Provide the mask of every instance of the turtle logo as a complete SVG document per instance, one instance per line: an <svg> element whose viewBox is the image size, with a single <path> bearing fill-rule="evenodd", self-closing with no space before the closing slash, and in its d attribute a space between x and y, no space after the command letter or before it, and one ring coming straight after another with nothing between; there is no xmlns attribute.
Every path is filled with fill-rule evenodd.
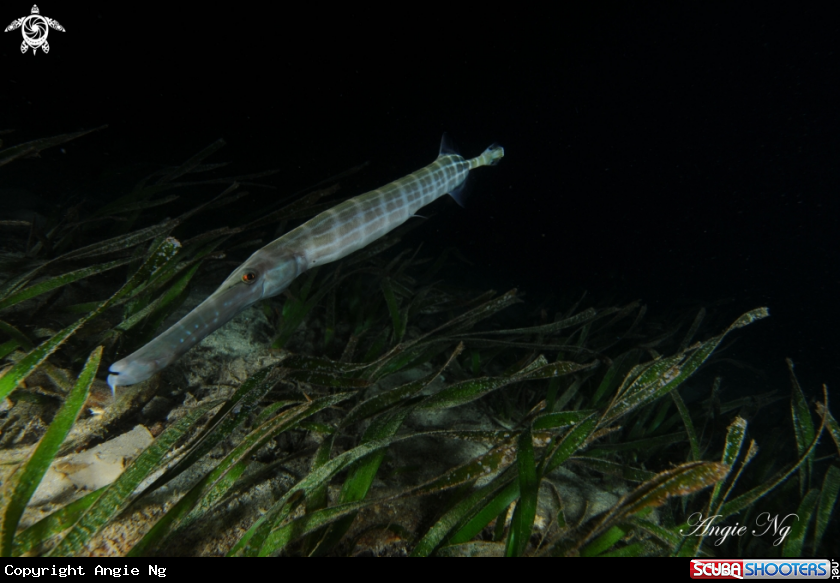
<svg viewBox="0 0 840 583"><path fill-rule="evenodd" d="M22 53L26 53L27 49L31 47L34 55L40 47L46 55L50 49L47 39L49 27L65 33L65 30L57 21L40 15L38 5L33 5L30 15L15 20L10 25L6 27L4 32L8 32L20 28L22 29L23 41L20 48Z"/></svg>

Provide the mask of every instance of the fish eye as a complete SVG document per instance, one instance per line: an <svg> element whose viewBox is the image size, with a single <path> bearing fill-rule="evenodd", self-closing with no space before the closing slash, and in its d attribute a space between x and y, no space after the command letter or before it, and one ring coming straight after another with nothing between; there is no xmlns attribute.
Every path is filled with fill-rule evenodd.
<svg viewBox="0 0 840 583"><path fill-rule="evenodd" d="M252 284L257 278L257 274L253 271L249 271L244 273L241 277L241 282L248 284Z"/></svg>

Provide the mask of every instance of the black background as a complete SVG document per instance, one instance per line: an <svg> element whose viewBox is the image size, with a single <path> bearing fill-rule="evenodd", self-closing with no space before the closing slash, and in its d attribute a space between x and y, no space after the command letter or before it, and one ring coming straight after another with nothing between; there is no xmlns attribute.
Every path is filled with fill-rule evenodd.
<svg viewBox="0 0 840 583"><path fill-rule="evenodd" d="M372 164L358 179L358 194L421 167L435 158L441 133L447 130L467 156L476 155L492 142L503 144L507 155L496 168L479 170L468 207L436 206L433 219L416 232L431 245L456 246L474 263L475 277L494 281L496 289L517 286L535 296L588 290L593 301L642 299L652 310L681 301L729 302L719 308L726 323L748 309L768 305L773 316L739 333L750 364L768 374L755 390L788 389L784 358L793 357L807 394L815 395L821 384L838 385L838 192L840 185L840 127L837 41L840 27L829 11L734 7L731 3L588 4L581 7L506 4L501 10L477 3L468 10L442 4L345 4L339 13L331 4L197 4L111 3L99 6L53 1L39 4L42 14L58 20L67 32L50 31L50 54L20 54L21 32L0 33L0 129L15 128L8 143L108 124L109 128L15 166L38 173L23 185L0 173L0 187L22 187L60 203L68 186L128 163L178 164L220 136L229 144L210 161L229 160L234 174L280 167L272 197L290 193L367 160ZM1 26L29 13L30 3L8 0L0 5Z"/></svg>

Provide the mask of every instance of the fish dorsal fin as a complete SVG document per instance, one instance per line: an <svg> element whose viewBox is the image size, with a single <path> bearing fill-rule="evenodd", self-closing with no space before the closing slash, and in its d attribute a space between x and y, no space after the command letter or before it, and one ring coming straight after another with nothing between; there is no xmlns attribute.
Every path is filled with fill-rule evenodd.
<svg viewBox="0 0 840 583"><path fill-rule="evenodd" d="M464 207L468 193L471 188L468 184L470 178L468 174L466 179L460 185L449 192L449 193L456 201L460 206ZM445 131L442 136L439 154L439 156L454 155L460 156L459 151L448 134Z"/></svg>
<svg viewBox="0 0 840 583"><path fill-rule="evenodd" d="M439 156L448 155L459 155L459 153L453 142L449 136L445 131L442 136L439 154Z"/></svg>

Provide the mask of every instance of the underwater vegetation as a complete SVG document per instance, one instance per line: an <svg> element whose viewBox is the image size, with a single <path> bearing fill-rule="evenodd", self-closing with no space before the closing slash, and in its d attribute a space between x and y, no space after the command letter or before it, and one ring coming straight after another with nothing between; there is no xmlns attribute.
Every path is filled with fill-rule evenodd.
<svg viewBox="0 0 840 583"><path fill-rule="evenodd" d="M112 394L104 381L107 365L141 346L188 307L191 287L211 289L249 254L288 228L335 205L342 184L360 166L266 207L230 207L276 171L221 177L225 164L205 162L225 144L220 139L177 167L158 169L114 192L109 202L96 208L80 203L36 219L0 218L0 548L4 556L170 555L709 556L799 557L828 554L838 525L832 519L840 486L840 428L829 410L827 388L818 402L809 402L790 365L791 396L774 393L726 400L720 354L731 334L749 338L751 324L770 315L761 307L719 326L703 307L654 320L640 301L616 306L588 305L585 298L560 300L560 307L528 305L516 289L503 292L457 288L440 279L459 254L452 250L430 257L403 242L411 223L336 263L311 269L295 281L284 294L253 306L161 374ZM715 526L742 525L797 514L764 536L692 535L699 517L716 516ZM78 132L0 149L0 167L77 138L89 132ZM785 425L764 434L755 422L780 402L790 403Z"/></svg>

